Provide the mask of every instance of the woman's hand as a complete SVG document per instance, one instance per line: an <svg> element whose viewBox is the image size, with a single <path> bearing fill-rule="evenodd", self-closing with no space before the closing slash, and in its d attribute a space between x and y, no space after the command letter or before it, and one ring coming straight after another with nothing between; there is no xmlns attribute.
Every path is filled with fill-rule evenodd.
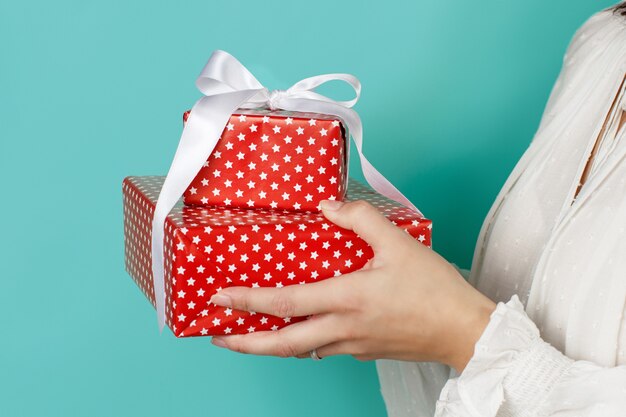
<svg viewBox="0 0 626 417"><path fill-rule="evenodd" d="M320 357L342 354L349 354L362 361L383 358L413 361L438 361L453 367L460 373L473 354L474 346L488 322L495 304L467 283L454 267L434 251L416 241L403 231L393 225L371 205L362 201L344 203L324 200L321 208L325 217L341 227L353 230L373 248L374 256L362 270L314 283L273 288L228 287L214 295L211 300L215 304L242 310L260 312L281 317L310 316L309 320L299 322L273 332L269 331L246 334L214 337L212 343L238 352L264 355L308 357L308 352L315 348Z"/></svg>

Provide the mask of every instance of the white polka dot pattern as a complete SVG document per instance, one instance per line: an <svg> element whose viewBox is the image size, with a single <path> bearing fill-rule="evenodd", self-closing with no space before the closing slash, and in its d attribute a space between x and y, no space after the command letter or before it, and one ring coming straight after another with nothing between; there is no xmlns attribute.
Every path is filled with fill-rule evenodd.
<svg viewBox="0 0 626 417"><path fill-rule="evenodd" d="M177 337L247 333L262 330L275 330L305 318L282 318L251 312L238 311L209 304L209 299L214 293L228 286L275 287L319 281L360 269L373 255L371 248L353 232L339 227L326 220L320 213L270 210L233 209L213 207L183 206L180 201L167 218L165 229L166 322ZM127 177L123 183L124 206L125 260L127 270L150 301L154 304L151 264L151 223L156 202L164 176ZM358 182L351 180L346 200L367 200L376 207L397 226L405 230L418 241L427 246L431 245L431 221L421 217L415 212L381 196Z"/></svg>
<svg viewBox="0 0 626 417"><path fill-rule="evenodd" d="M184 194L184 202L189 205L255 208L288 209L300 211L319 211L319 201L326 199L343 199L345 193L346 171L345 131L340 121L334 117L291 112L254 110L254 113L239 112L231 116L212 154Z"/></svg>

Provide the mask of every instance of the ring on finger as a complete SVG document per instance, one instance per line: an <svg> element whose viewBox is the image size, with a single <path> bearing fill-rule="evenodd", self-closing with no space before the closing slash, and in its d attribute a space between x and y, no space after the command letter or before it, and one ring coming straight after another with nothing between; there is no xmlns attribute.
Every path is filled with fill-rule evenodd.
<svg viewBox="0 0 626 417"><path fill-rule="evenodd" d="M317 351L317 349L312 349L309 353L311 359L318 361L322 359L318 354Z"/></svg>

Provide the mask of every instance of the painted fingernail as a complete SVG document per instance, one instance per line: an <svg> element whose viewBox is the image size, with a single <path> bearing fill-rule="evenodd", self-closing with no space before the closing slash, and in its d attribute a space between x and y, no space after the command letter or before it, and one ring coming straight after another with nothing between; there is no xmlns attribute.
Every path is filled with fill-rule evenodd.
<svg viewBox="0 0 626 417"><path fill-rule="evenodd" d="M320 202L320 205L323 210L329 210L333 211L337 210L342 207L344 203L342 201L334 200L324 200Z"/></svg>
<svg viewBox="0 0 626 417"><path fill-rule="evenodd" d="M211 343L219 347L224 348L226 347L226 343L221 339L219 338L213 337L211 341Z"/></svg>
<svg viewBox="0 0 626 417"><path fill-rule="evenodd" d="M232 299L228 296L224 294L216 293L211 297L210 302L220 306L229 307L233 306L232 305Z"/></svg>

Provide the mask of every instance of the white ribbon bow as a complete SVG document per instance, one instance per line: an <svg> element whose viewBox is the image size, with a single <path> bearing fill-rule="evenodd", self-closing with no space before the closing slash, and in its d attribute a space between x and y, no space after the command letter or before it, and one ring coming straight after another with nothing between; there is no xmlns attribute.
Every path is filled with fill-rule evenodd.
<svg viewBox="0 0 626 417"><path fill-rule="evenodd" d="M204 95L193 106L184 128L173 160L157 201L152 226L152 267L155 299L159 328L161 332L165 324L164 248L164 227L166 218L213 151L232 113L239 108L256 108L266 106L273 110L277 109L333 115L339 117L346 125L356 145L365 179L379 193L414 210L421 216L420 211L381 174L371 164L362 153L362 125L358 114L351 108L358 100L360 93L360 83L357 78L349 74L326 74L303 79L286 90L268 91L234 56L217 49L211 56L196 81L196 86ZM333 80L346 81L355 91L357 97L348 101L335 101L314 91L316 87Z"/></svg>

